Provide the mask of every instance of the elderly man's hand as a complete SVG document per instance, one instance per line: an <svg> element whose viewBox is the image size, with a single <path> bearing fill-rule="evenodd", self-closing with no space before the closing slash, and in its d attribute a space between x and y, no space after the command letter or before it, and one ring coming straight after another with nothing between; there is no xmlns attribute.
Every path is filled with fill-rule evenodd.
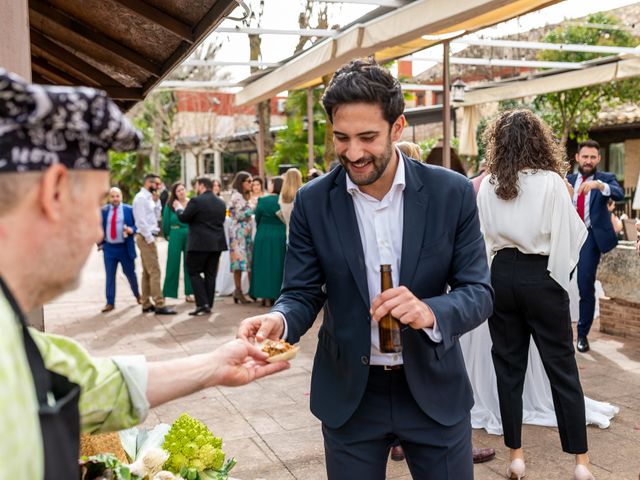
<svg viewBox="0 0 640 480"><path fill-rule="evenodd" d="M214 370L210 386L218 385L229 386L235 386L244 385L263 377L289 368L289 362L284 362L266 363L268 355L255 346L243 340L236 339L221 346L212 353L213 360L211 365Z"/></svg>
<svg viewBox="0 0 640 480"><path fill-rule="evenodd" d="M389 312L403 324L407 325L414 329L432 328L436 320L430 307L415 296L410 290L403 286L386 290L376 297L373 302L370 310L373 320L379 321Z"/></svg>

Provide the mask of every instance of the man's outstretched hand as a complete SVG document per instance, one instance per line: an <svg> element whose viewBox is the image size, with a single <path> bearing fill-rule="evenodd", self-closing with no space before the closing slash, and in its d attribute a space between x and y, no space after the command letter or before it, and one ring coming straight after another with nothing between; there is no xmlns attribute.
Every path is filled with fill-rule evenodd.
<svg viewBox="0 0 640 480"><path fill-rule="evenodd" d="M250 343L261 342L266 339L279 340L284 333L284 319L278 314L271 313L247 318L242 321L238 329L237 338L250 342Z"/></svg>

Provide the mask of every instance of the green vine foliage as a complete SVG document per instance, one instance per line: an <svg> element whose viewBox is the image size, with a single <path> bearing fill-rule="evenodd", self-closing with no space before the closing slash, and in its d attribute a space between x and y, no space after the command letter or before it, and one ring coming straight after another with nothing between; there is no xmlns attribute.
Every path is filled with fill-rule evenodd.
<svg viewBox="0 0 640 480"><path fill-rule="evenodd" d="M268 173L272 175L277 174L279 165L284 164L292 164L301 170L305 176L307 170L308 156L306 121L307 95L306 90L297 90L289 93L285 107L285 112L287 117L286 128L277 133L273 153L265 160L265 167ZM314 97L313 117L314 139L314 155L316 159L322 159L324 154L325 116L320 103L321 91L317 89L313 90ZM317 165L319 169L324 165Z"/></svg>
<svg viewBox="0 0 640 480"><path fill-rule="evenodd" d="M537 96L533 103L533 108L550 125L564 146L569 138L580 140L587 138L588 130L597 122L599 112L605 107L614 107L630 101L636 101L640 92L640 79L630 79L616 82L612 82ZM553 30L544 38L544 42L610 46L635 47L639 41L627 31L619 28L608 28L607 24L615 27L619 25L617 18L603 13L598 13L588 17L585 23L601 25L602 28L570 25ZM546 61L581 62L608 55L598 53L558 51L540 51L539 58Z"/></svg>

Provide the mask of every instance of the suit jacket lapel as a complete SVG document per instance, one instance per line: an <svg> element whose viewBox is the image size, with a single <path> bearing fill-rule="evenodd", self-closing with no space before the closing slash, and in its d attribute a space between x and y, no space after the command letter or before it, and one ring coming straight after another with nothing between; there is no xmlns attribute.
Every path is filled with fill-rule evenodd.
<svg viewBox="0 0 640 480"><path fill-rule="evenodd" d="M589 203L590 213L592 210L592 208L595 202L595 199L597 195L596 190L598 193L602 193L598 190L593 189L591 192ZM596 181L598 180L598 171L596 171L593 176L593 180Z"/></svg>
<svg viewBox="0 0 640 480"><path fill-rule="evenodd" d="M352 198L346 189L346 173L343 169L336 178L334 187L330 192L330 197L334 220L336 224L338 236L340 240L347 263L355 280L359 292L367 308L371 305L368 292L368 286L366 276L366 268L362 244L355 211Z"/></svg>
<svg viewBox="0 0 640 480"><path fill-rule="evenodd" d="M410 161L405 161L405 185L403 203L403 227L402 254L400 272L400 285L410 286L414 276L418 261L425 231L425 226L427 219L428 203L429 199L427 194L423 191L423 185L415 171L415 167Z"/></svg>

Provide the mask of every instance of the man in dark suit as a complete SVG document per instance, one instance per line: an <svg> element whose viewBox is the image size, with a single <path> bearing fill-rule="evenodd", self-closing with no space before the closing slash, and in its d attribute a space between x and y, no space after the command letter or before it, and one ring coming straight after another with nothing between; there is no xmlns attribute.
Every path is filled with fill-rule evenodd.
<svg viewBox="0 0 640 480"><path fill-rule="evenodd" d="M590 349L588 336L593 320L595 308L595 286L596 274L601 255L615 248L618 242L617 236L613 228L607 205L609 199L620 200L624 199L624 192L618 183L614 174L596 170L601 158L599 151L599 144L593 140L588 140L580 143L576 157L579 174L573 174L567 175L567 180L574 190L573 201L579 215L583 220L588 230L588 236L581 250L579 262L577 268L577 276L580 299L577 344L577 350L584 353Z"/></svg>
<svg viewBox="0 0 640 480"><path fill-rule="evenodd" d="M112 187L109 193L109 204L102 207L102 222L104 237L99 247L103 250L106 275L106 304L102 311L104 313L114 310L115 306L116 280L116 274L118 263L120 263L136 300L140 303L140 296L135 269L136 250L133 236L136 230L132 207L127 204L122 203L122 192L118 187Z"/></svg>
<svg viewBox="0 0 640 480"><path fill-rule="evenodd" d="M223 228L226 214L226 207L223 201L212 193L213 183L209 178L199 177L196 183L196 189L198 196L190 200L185 210L178 201L174 201L173 207L180 221L189 225L187 244L186 266L193 289L197 308L188 314L197 316L210 313L213 305L215 290L215 283L220 253L227 250L226 240Z"/></svg>
<svg viewBox="0 0 640 480"><path fill-rule="evenodd" d="M360 478L370 480L384 479L389 449L397 437L402 445L414 479L473 479L470 415L473 397L457 338L481 324L492 312L492 290L472 185L465 177L442 168L422 164L403 156L395 146L405 126L403 93L397 80L375 62L356 60L337 71L322 99L334 129L334 143L341 166L299 189L292 215L282 294L269 314L244 319L237 335L245 339L282 338L293 344L310 328L323 305L324 313L311 381L311 411L322 421L328 477L332 480ZM402 323L402 353L389 354L380 351L378 321L389 312ZM380 293L380 265L391 265L394 288Z"/></svg>

